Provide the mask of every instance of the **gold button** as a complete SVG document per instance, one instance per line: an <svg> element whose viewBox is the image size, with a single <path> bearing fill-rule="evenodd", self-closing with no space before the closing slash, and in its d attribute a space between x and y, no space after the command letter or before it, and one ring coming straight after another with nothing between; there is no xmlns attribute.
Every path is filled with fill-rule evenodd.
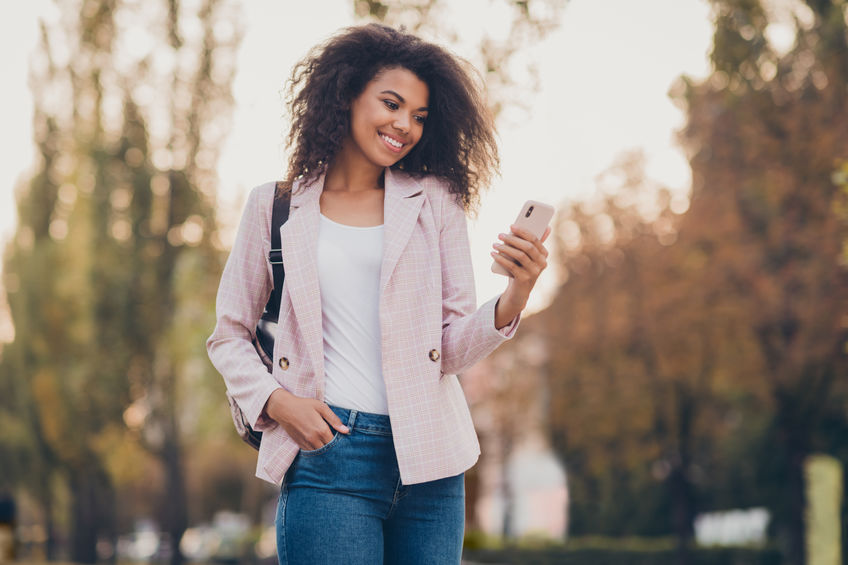
<svg viewBox="0 0 848 565"><path fill-rule="evenodd" d="M279 367L283 370L287 370L289 366L289 362L287 358L282 356L279 360Z"/></svg>
<svg viewBox="0 0 848 565"><path fill-rule="evenodd" d="M429 353L429 357L431 361L435 362L439 360L440 356L439 352L435 349L431 349Z"/></svg>

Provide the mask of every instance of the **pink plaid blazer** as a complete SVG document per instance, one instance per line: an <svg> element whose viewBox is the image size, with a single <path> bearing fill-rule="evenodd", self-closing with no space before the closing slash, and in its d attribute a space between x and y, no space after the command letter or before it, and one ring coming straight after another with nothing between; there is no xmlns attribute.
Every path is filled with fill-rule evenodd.
<svg viewBox="0 0 848 565"><path fill-rule="evenodd" d="M472 467L479 455L479 445L464 395L456 376L491 352L514 333L518 318L500 332L494 327L495 298L477 309L465 214L437 178L415 179L404 173L387 169L385 177L384 222L384 246L381 272L380 319L382 342L382 365L395 448L403 483L413 484L456 475ZM300 448L263 410L269 395L280 386L301 397L324 398L324 365L321 304L315 256L319 221L319 196L323 188L323 176L309 185L296 184L292 196L290 217L280 230L285 273L272 373L268 373L252 344L255 325L261 314L274 282L268 257L274 182L254 187L246 205L234 246L223 271L216 302L217 324L207 343L208 355L254 428L263 432L255 475L278 485Z"/></svg>

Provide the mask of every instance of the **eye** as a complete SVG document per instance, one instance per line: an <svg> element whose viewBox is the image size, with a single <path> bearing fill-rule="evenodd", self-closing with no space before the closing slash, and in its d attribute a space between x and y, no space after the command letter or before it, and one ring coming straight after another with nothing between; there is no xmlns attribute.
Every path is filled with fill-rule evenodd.
<svg viewBox="0 0 848 565"><path fill-rule="evenodd" d="M391 110L393 111L398 109L399 105L395 102L392 100L388 99L384 99L383 101L386 106L387 107Z"/></svg>
<svg viewBox="0 0 848 565"><path fill-rule="evenodd" d="M421 115L417 115L413 117L419 124L423 124L426 122L427 118L427 116Z"/></svg>

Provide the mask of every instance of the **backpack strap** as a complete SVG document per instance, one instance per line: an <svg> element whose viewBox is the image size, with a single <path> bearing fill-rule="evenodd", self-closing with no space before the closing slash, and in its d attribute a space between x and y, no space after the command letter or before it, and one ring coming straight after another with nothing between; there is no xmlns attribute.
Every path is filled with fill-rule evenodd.
<svg viewBox="0 0 848 565"><path fill-rule="evenodd" d="M287 221L290 209L291 191L282 189L281 183L277 182L274 195L271 228L271 246L268 259L272 266L273 276L273 289L265 308L262 319L274 322L278 320L281 295L285 277L281 245L280 227Z"/></svg>

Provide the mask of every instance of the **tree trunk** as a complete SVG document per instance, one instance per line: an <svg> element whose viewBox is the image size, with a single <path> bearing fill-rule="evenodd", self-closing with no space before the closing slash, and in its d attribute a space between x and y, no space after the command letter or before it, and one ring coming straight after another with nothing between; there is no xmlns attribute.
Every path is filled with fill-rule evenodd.
<svg viewBox="0 0 848 565"><path fill-rule="evenodd" d="M688 565L690 561L689 547L693 536L693 488L682 465L675 465L669 476L669 486L671 491L673 527L676 539L676 565Z"/></svg>
<svg viewBox="0 0 848 565"><path fill-rule="evenodd" d="M511 437L508 432L500 436L502 437L501 444L501 490L503 502L502 538L506 541L514 538L514 493L509 475L509 462L512 452L513 442Z"/></svg>
<svg viewBox="0 0 848 565"><path fill-rule="evenodd" d="M53 561L57 559L56 550L56 535L53 517L53 494L48 481L45 481L38 494L38 502L41 512L45 530L45 537L44 556L47 561Z"/></svg>
<svg viewBox="0 0 848 565"><path fill-rule="evenodd" d="M677 404L677 450L676 459L669 477L669 486L672 500L673 526L676 538L676 565L688 565L690 561L689 548L694 533L693 526L695 511L695 500L694 489L688 474L691 464L691 450L692 422L694 418L695 402L683 383L677 383L675 393Z"/></svg>
<svg viewBox="0 0 848 565"><path fill-rule="evenodd" d="M89 466L85 465L72 471L69 483L72 497L71 508L70 557L72 562L86 564L93 564L97 562L97 553L96 549L98 529L97 500L95 478Z"/></svg>
<svg viewBox="0 0 848 565"><path fill-rule="evenodd" d="M804 461L806 457L806 452L791 444L789 453L788 470L788 498L790 510L788 525L788 562L795 565L805 565L806 561L805 540L805 525L804 521L805 509L805 500Z"/></svg>
<svg viewBox="0 0 848 565"><path fill-rule="evenodd" d="M804 426L805 420L797 415L797 407L792 405L791 392L779 391L777 397L777 438L784 452L786 471L785 493L786 511L784 530L787 562L793 565L806 565L805 536L805 488L804 463L809 452L809 432Z"/></svg>
<svg viewBox="0 0 848 565"><path fill-rule="evenodd" d="M71 511L70 556L72 563L93 564L98 562L97 541L102 536L114 545L116 541L115 518L115 499L113 486L107 473L93 454L89 454L87 462L71 470L69 480L71 495ZM47 526L52 530L52 519ZM110 561L115 560L112 554ZM48 530L48 540L51 535Z"/></svg>
<svg viewBox="0 0 848 565"><path fill-rule="evenodd" d="M182 466L182 456L176 434L169 434L162 451L162 458L165 471L165 497L162 508L163 514L163 526L168 534L171 545L170 565L183 565L184 557L180 549L180 542L187 527L187 500L185 484Z"/></svg>

